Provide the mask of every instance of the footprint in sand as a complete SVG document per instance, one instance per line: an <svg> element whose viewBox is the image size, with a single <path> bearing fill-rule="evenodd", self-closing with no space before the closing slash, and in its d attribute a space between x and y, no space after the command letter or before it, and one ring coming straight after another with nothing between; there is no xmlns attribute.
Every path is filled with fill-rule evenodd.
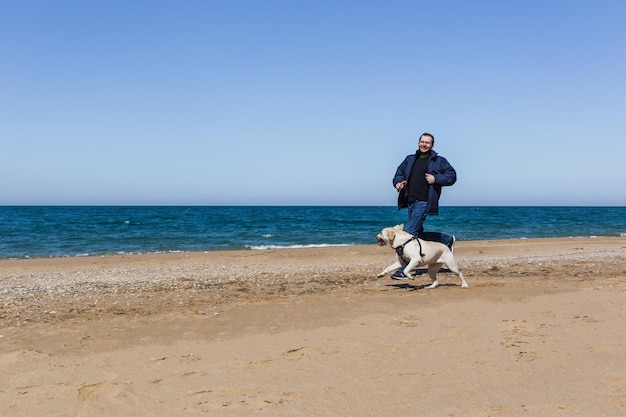
<svg viewBox="0 0 626 417"><path fill-rule="evenodd" d="M118 385L120 384L116 384L105 382L93 384L82 386L78 391L78 400L83 401L97 401L101 399L109 399L117 397L121 395L124 390Z"/></svg>
<svg viewBox="0 0 626 417"><path fill-rule="evenodd" d="M269 365L274 361L271 359L266 359L264 360L259 361L255 362L251 362L249 363L244 367L249 368L255 368Z"/></svg>
<svg viewBox="0 0 626 417"><path fill-rule="evenodd" d="M516 354L516 361L521 362L529 362L541 358L538 354L534 352L529 352L521 351Z"/></svg>
<svg viewBox="0 0 626 417"><path fill-rule="evenodd" d="M189 371L191 372L186 372L182 374L182 377L202 377L206 375L206 373L204 372Z"/></svg>
<svg viewBox="0 0 626 417"><path fill-rule="evenodd" d="M416 315L409 315L406 317L398 321L394 321L392 324L396 327L405 328L410 328L418 326L417 322L421 320L420 316Z"/></svg>
<svg viewBox="0 0 626 417"><path fill-rule="evenodd" d="M285 352L284 355L291 358L299 359L305 357L314 355L327 354L333 354L337 353L336 351L328 352L323 352L317 349L304 346L292 349Z"/></svg>
<svg viewBox="0 0 626 417"><path fill-rule="evenodd" d="M517 349L523 346L528 346L531 342L527 339L538 337L544 337L545 335L538 333L537 330L527 323L526 320L503 320L504 323L511 323L511 328L502 332L503 339L501 343L502 346L507 349ZM515 355L517 361L532 361L540 358L540 355L535 352L527 351L520 351Z"/></svg>

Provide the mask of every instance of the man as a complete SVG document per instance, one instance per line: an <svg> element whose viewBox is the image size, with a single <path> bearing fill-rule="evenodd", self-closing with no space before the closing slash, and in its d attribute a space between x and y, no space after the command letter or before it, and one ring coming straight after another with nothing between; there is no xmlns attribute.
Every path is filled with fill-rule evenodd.
<svg viewBox="0 0 626 417"><path fill-rule="evenodd" d="M436 153L433 149L435 140L432 134L424 133L419 138L417 153L407 156L399 166L393 179L393 185L399 191L398 202L398 209L408 208L409 221L405 230L415 236L425 240L438 241L445 244L452 250L455 238L451 235L445 233L431 232L424 232L423 224L428 215L437 215L439 208L439 200L443 186L452 186L456 181L456 172L446 159Z"/></svg>

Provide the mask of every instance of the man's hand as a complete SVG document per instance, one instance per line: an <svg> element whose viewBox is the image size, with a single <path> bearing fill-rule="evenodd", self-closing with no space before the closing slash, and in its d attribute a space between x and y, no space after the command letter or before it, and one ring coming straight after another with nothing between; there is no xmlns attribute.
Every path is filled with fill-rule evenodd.
<svg viewBox="0 0 626 417"><path fill-rule="evenodd" d="M406 185L408 181L406 180L404 180L396 184L396 186L395 186L398 191L402 190Z"/></svg>

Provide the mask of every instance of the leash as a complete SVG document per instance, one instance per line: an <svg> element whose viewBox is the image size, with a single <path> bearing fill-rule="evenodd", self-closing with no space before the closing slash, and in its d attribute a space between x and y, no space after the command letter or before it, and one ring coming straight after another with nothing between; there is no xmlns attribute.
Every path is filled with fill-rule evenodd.
<svg viewBox="0 0 626 417"><path fill-rule="evenodd" d="M403 254L404 252L404 247L410 242L416 239L419 246L419 252L422 259L425 255L422 250L422 246L420 241L417 237L413 236L412 237L412 238L406 241L406 242L399 246L395 248L397 254L400 258L404 258Z"/></svg>

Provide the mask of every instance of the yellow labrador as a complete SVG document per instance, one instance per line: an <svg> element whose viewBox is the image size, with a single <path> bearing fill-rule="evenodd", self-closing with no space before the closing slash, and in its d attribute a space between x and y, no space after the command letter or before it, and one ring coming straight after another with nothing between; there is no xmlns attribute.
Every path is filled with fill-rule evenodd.
<svg viewBox="0 0 626 417"><path fill-rule="evenodd" d="M432 281L431 285L426 288L435 288L439 285L436 276L444 263L450 271L457 275L461 281L461 286L466 289L468 285L459 269L455 260L453 254L447 246L441 243L419 239L408 233L403 230L403 223L392 228L384 228L376 237L380 246L388 245L396 251L396 261L381 272L377 277L381 277L388 273L396 271L403 268L403 272L407 277L411 276L409 272L417 267L424 266L428 266L428 273Z"/></svg>

